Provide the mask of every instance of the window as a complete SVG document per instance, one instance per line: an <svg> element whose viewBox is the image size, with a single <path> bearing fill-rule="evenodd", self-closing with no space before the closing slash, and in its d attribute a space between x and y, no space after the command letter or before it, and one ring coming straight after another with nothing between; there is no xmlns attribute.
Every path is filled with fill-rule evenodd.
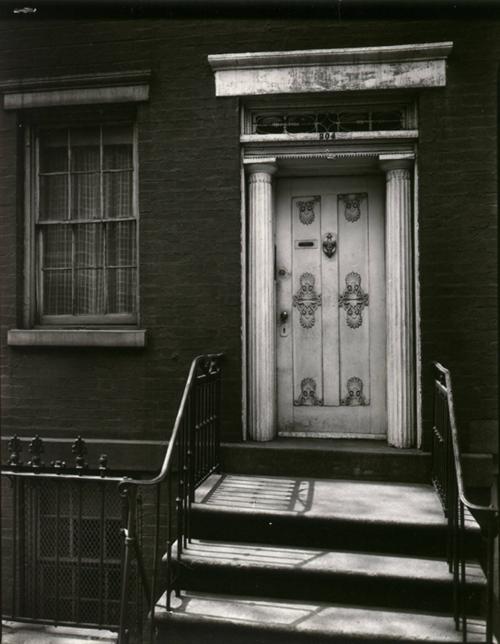
<svg viewBox="0 0 500 644"><path fill-rule="evenodd" d="M258 137L295 135L304 138L311 137L316 140L322 140L321 134L334 134L368 132L402 132L416 128L416 114L413 102L404 101L389 103L379 98L368 104L359 98L352 102L340 101L334 105L328 98L322 99L316 98L313 103L304 99L296 99L293 104L274 97L273 101L267 100L249 101L245 104L243 126L243 135L249 135Z"/></svg>
<svg viewBox="0 0 500 644"><path fill-rule="evenodd" d="M356 111L352 109L347 111L341 111L333 109L324 109L305 111L297 111L291 110L286 112L274 113L265 112L253 114L252 134L302 133L339 132L385 130L398 130L404 128L404 115L403 110L387 109Z"/></svg>
<svg viewBox="0 0 500 644"><path fill-rule="evenodd" d="M134 126L122 123L63 127L49 127L35 129L32 162L32 190L31 209L34 215L32 229L33 238L34 320L35 324L63 326L114 324L129 324L137 322L137 170Z"/></svg>

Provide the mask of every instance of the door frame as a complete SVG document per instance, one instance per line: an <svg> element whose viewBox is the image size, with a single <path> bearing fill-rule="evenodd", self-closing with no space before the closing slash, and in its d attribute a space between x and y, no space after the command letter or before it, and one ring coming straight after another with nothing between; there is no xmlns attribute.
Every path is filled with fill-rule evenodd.
<svg viewBox="0 0 500 644"><path fill-rule="evenodd" d="M271 174L282 172L285 165L294 164L293 170L288 169L288 176L303 176L311 173L311 167L319 162L329 163L341 160L352 164L352 175L362 174L368 160L379 164L380 170L386 172L386 182L392 167L392 176L396 176L398 167L410 179L411 195L407 195L407 212L403 213L407 220L408 232L403 253L399 252L399 262L406 256L405 266L399 264L398 268L403 284L410 284L410 292L404 292L411 302L410 309L412 320L409 329L411 339L405 371L410 382L413 395L407 396L405 416L409 425L407 435L401 438L388 435L388 443L400 447L420 446L422 433L421 394L421 340L420 335L418 253L418 204L417 133L407 140L401 140L401 136L388 137L372 142L351 140L347 146L343 143L330 143L326 149L324 144L290 145L273 142L258 147L242 145L241 162L241 216L242 356L242 423L244 440L269 440L277 437L277 427L275 386L268 389L268 397L274 397L274 408L268 409L268 418L274 417L274 431L263 436L252 435L250 415L252 404L250 389L260 367L249 360L250 324L249 316L253 313L249 304L249 279L252 268L249 247L251 232L249 226L250 211L252 207L249 203L249 173L262 163ZM272 217L275 222L276 213L274 206L275 180L270 176L268 184L271 191ZM276 362L275 323L268 346L274 347L274 379L276 379ZM387 245L393 243L386 233L386 258L393 249ZM388 204L386 200L385 211L386 220L388 213ZM273 281L274 301L276 301L275 285ZM387 360L390 347L388 342L386 352ZM388 416L392 406L388 400Z"/></svg>

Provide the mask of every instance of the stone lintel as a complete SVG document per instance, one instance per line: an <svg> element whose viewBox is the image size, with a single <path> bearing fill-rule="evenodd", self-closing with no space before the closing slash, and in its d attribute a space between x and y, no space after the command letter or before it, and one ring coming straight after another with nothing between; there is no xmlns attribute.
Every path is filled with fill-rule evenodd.
<svg viewBox="0 0 500 644"><path fill-rule="evenodd" d="M208 60L215 74L216 96L232 96L341 91L423 88L428 87L442 87L446 85L446 59L452 48L453 42L424 43L385 47L375 47L265 52L211 55Z"/></svg>
<svg viewBox="0 0 500 644"><path fill-rule="evenodd" d="M148 101L149 94L150 71L146 70L125 72L114 72L99 74L89 74L10 80L0 84L0 90L3 94L3 105L5 110L14 109L92 104Z"/></svg>

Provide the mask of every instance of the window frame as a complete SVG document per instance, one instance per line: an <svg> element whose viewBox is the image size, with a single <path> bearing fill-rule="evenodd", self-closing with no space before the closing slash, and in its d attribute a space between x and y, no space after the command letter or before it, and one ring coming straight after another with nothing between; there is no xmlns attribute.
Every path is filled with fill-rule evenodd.
<svg viewBox="0 0 500 644"><path fill-rule="evenodd" d="M108 119L102 114L98 114L95 119L76 120L70 118L57 123L45 119L24 123L24 167L25 179L24 183L25 205L24 271L25 279L23 315L25 328L40 329L66 329L87 328L91 329L130 328L138 328L140 323L140 309L139 286L140 282L139 229L140 221L139 190L138 128L136 119L128 115ZM43 299L42 277L41 230L42 226L38 226L39 208L39 133L45 129L69 129L83 126L103 128L117 126L130 126L132 133L132 208L135 223L135 313L125 313L44 315L42 311ZM98 223L103 220L96 220L92 223Z"/></svg>

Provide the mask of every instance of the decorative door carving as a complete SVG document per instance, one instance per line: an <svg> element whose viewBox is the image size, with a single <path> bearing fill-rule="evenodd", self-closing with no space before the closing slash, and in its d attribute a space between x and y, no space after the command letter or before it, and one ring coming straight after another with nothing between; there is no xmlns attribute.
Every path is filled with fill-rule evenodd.
<svg viewBox="0 0 500 644"><path fill-rule="evenodd" d="M373 177L330 177L280 180L277 188L276 263L277 294L278 430L284 435L383 437L386 431L385 388L385 295L384 272L383 180Z"/></svg>

